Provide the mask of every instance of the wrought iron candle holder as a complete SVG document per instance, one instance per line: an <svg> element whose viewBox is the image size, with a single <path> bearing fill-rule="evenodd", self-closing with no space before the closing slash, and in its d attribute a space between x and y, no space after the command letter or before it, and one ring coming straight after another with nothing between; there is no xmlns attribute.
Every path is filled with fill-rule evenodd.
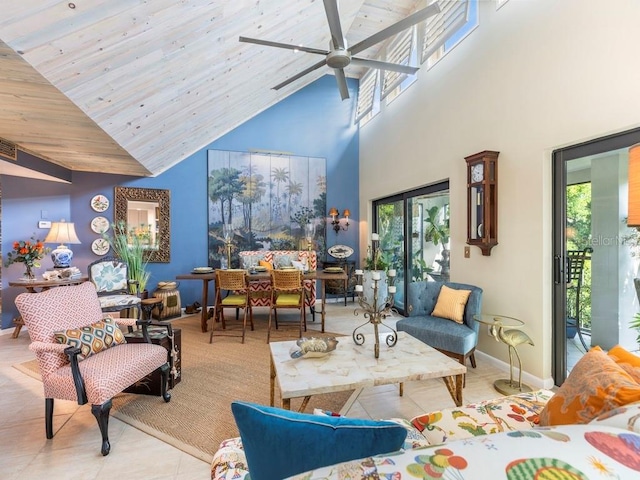
<svg viewBox="0 0 640 480"><path fill-rule="evenodd" d="M365 279L363 270L357 270L355 271L357 282L355 288L358 298L358 303L360 307L355 309L354 315L362 314L368 321L354 329L352 335L354 342L358 345L363 345L365 341L365 335L357 330L368 324L372 324L374 329L374 354L376 359L379 358L380 342L379 327L384 325L389 331L384 339L388 347L393 347L397 342L397 330L384 323L384 320L395 312L393 308L396 289L395 283L396 271L392 269L387 271L388 285L388 294L386 298L380 299L380 284L383 272L375 270L371 272L370 276L372 284L373 299L370 303L364 294Z"/></svg>

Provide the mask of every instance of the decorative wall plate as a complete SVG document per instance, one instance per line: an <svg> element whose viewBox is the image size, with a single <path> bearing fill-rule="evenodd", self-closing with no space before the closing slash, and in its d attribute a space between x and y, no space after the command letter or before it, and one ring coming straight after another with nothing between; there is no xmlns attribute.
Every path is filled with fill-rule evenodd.
<svg viewBox="0 0 640 480"><path fill-rule="evenodd" d="M331 256L337 259L343 259L347 258L352 255L354 251L351 247L344 245L334 245L329 247L327 251Z"/></svg>
<svg viewBox="0 0 640 480"><path fill-rule="evenodd" d="M109 221L106 217L100 216L96 216L91 222L91 229L96 233L100 234L104 233L108 231L110 227Z"/></svg>
<svg viewBox="0 0 640 480"><path fill-rule="evenodd" d="M91 200L91 206L94 211L98 212L102 212L106 211L109 207L109 201L107 197L103 195L95 195Z"/></svg>
<svg viewBox="0 0 640 480"><path fill-rule="evenodd" d="M92 252L97 255L104 255L108 252L110 248L110 244L108 240L100 238L93 241L91 247Z"/></svg>

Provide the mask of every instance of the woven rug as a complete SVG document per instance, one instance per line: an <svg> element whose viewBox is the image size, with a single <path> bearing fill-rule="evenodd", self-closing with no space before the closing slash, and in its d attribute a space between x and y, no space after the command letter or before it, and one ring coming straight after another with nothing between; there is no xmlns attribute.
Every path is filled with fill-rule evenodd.
<svg viewBox="0 0 640 480"><path fill-rule="evenodd" d="M239 337L222 337L214 336L213 343L209 344L209 333L201 333L199 315L170 321L173 326L182 330L182 379L172 391L171 402L165 403L160 397L122 393L113 399L112 415L117 418L178 448L206 462L210 462L221 441L239 435L229 406L232 401L239 400L268 405L270 386L269 350L266 340L266 322L256 312L255 329L252 333L248 327L244 345ZM349 406L355 398L351 399L353 391L313 396L304 411L312 412L314 408L337 411ZM271 341L291 340L297 338L297 329L282 323L280 330L272 330ZM13 366L32 377L39 378L37 362L34 360ZM319 334L319 321L309 324L307 335ZM292 399L291 408L297 410L302 399ZM237 328L237 322L227 320L228 328ZM276 406L280 399L276 382Z"/></svg>

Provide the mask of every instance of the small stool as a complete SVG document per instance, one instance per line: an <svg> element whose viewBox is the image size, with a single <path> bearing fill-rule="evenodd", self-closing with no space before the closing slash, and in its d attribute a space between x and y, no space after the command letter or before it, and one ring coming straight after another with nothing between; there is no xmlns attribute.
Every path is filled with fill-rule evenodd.
<svg viewBox="0 0 640 480"><path fill-rule="evenodd" d="M151 312L156 306L161 313L163 306L163 299L155 297L149 297L151 298L141 299L141 308L144 314L144 319L151 319Z"/></svg>

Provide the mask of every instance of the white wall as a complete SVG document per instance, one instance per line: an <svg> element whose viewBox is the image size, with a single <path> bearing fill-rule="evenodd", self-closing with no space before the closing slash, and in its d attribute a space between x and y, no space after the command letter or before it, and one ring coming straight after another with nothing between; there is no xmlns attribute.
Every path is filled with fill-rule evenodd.
<svg viewBox="0 0 640 480"><path fill-rule="evenodd" d="M640 43L640 1L634 0L511 0L496 12L494 1L480 0L480 26L430 70L420 70L418 81L361 130L360 161L360 217L371 221L371 199L449 178L451 195L451 280L480 285L484 290L484 311L516 317L526 322L524 329L536 345L519 348L527 373L548 383L552 375L552 351L551 154L554 149L640 126L640 68L637 62L637 50ZM499 151L499 243L486 258L474 247L470 259L464 259L463 250L466 240L466 175L464 157L486 149ZM493 341L483 328L478 349L507 362L507 347ZM361 233L361 249L366 246L367 231Z"/></svg>

